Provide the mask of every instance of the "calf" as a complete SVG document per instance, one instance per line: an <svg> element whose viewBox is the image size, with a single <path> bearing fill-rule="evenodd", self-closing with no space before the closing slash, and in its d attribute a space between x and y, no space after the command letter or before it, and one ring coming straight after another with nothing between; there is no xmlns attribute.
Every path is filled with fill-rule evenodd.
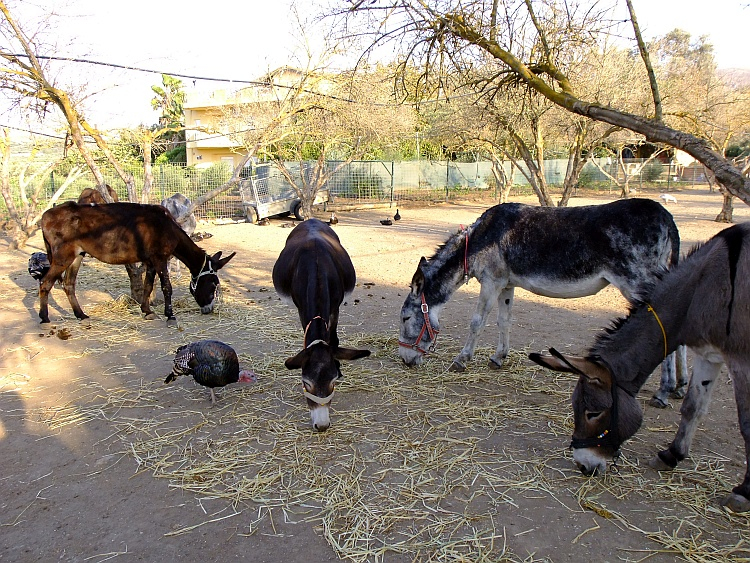
<svg viewBox="0 0 750 563"><path fill-rule="evenodd" d="M297 308L304 332L302 350L284 362L287 369L302 369L303 393L307 400L313 428L317 431L324 431L330 427L329 405L332 399L336 382L342 376L339 360L354 360L371 355L369 350L340 348L337 332L339 308L345 296L351 293L355 285L356 275L351 259L333 230L325 223L316 219L308 219L294 228L287 239L286 244L274 266L272 276L275 289L282 298Z"/></svg>
<svg viewBox="0 0 750 563"><path fill-rule="evenodd" d="M156 318L148 303L156 274L159 274L165 305L164 313L169 324L176 324L171 302L172 290L167 269L167 260L173 255L187 266L192 275L190 289L203 314L212 313L216 289L219 285L217 272L233 257L234 253L222 259L220 251L211 257L193 242L162 206L127 203L113 203L105 205L81 205L69 202L48 210L42 215L41 226L50 266L40 283L40 318L42 323L49 323L48 308L48 295L55 281L65 272L63 286L77 319L88 318L81 308L75 294L75 283L84 253L110 264L127 264L142 262L147 266L141 310L148 319Z"/></svg>

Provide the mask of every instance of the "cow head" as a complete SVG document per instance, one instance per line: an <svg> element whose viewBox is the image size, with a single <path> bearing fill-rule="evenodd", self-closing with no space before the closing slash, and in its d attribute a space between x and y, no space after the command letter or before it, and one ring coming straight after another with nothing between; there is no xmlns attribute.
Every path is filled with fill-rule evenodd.
<svg viewBox="0 0 750 563"><path fill-rule="evenodd" d="M191 278L190 287L190 293L193 295L203 314L208 314L213 312L217 288L220 284L218 276L216 272L222 268L235 256L235 252L222 259L221 256L222 252L220 251L212 256L207 255L203 266L200 272Z"/></svg>

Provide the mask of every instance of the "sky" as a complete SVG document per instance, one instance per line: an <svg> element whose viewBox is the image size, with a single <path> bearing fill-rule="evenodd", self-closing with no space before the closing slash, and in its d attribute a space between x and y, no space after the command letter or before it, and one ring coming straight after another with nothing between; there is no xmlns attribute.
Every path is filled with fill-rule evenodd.
<svg viewBox="0 0 750 563"><path fill-rule="evenodd" d="M197 77L253 80L263 75L267 70L298 62L294 57L306 41L314 42L321 32L307 25L305 35L301 31L290 7L292 0L219 0L177 3L154 0L131 0L124 2L93 0L7 0L11 10L22 23L43 14L56 13L47 37L57 45L56 54ZM746 36L750 21L750 0L633 0L640 26L646 41L678 27L697 37L708 34L720 68L750 68ZM87 85L86 117L93 125L104 129L155 123L158 116L151 108L151 85L161 83L160 75L74 64L74 74L64 78L72 83ZM206 90L230 87L232 83L183 79L186 87ZM12 116L0 114L0 125L9 124ZM619 0L623 10L626 2Z"/></svg>

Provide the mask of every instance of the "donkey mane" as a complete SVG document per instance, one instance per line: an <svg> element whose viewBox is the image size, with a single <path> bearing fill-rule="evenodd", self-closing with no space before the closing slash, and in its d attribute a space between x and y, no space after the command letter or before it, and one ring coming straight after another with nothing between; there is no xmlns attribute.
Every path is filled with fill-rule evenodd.
<svg viewBox="0 0 750 563"><path fill-rule="evenodd" d="M468 235L471 242L474 229L474 225L453 233L445 242L440 244L433 255L428 259L424 273L426 279L431 279L437 283L426 285L425 294L430 298L435 298L439 301L445 301L457 289L457 285L449 283L440 283L440 280L449 280L449 273L463 270L463 261L465 254L461 247L467 243L465 237Z"/></svg>

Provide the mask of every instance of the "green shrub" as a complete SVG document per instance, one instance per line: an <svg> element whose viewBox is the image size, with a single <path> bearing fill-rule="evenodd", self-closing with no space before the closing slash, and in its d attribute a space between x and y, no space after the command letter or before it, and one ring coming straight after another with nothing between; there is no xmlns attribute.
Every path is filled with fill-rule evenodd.
<svg viewBox="0 0 750 563"><path fill-rule="evenodd" d="M661 163L657 162L651 162L644 167L642 174L643 180L646 182L656 182L660 178L663 173L664 169Z"/></svg>

